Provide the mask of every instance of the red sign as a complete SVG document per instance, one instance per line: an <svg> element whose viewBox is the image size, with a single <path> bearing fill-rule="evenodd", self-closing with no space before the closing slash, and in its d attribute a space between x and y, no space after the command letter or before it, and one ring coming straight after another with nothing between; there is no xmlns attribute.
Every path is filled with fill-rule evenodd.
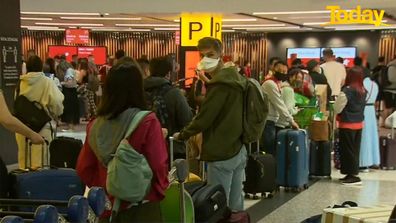
<svg viewBox="0 0 396 223"><path fill-rule="evenodd" d="M93 55L95 64L100 65L106 64L107 51L106 47L78 47L78 57L81 58L86 58L91 55Z"/></svg>
<svg viewBox="0 0 396 223"><path fill-rule="evenodd" d="M71 44L88 44L89 42L89 30L83 29L67 29L66 32L66 43Z"/></svg>
<svg viewBox="0 0 396 223"><path fill-rule="evenodd" d="M176 31L175 36L175 41L176 45L180 45L180 31Z"/></svg>
<svg viewBox="0 0 396 223"><path fill-rule="evenodd" d="M185 86L188 86L192 84L193 82L193 78L196 77L196 72L197 66L200 61L201 60L199 51L186 51L185 54L185 77L186 81L185 82Z"/></svg>
<svg viewBox="0 0 396 223"><path fill-rule="evenodd" d="M70 62L72 58L72 55L76 55L77 53L77 47L71 46L49 46L48 52L48 56L52 58L53 58L56 56L65 55L67 60L68 61Z"/></svg>

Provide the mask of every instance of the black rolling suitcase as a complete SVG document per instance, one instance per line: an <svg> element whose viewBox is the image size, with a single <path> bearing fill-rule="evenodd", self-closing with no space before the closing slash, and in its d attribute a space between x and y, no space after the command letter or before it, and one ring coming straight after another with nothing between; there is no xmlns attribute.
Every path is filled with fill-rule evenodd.
<svg viewBox="0 0 396 223"><path fill-rule="evenodd" d="M331 177L331 148L332 142L330 141L321 141L317 142L315 141L311 141L310 146L310 176L313 177Z"/></svg>
<svg viewBox="0 0 396 223"><path fill-rule="evenodd" d="M392 132L390 135L386 136L381 136L380 139L380 152L381 164L381 168L387 170L392 170L396 169L396 140L394 136L394 129L392 125Z"/></svg>
<svg viewBox="0 0 396 223"><path fill-rule="evenodd" d="M184 183L184 189L191 195L194 204L195 220L196 223L216 223L222 219L223 219L228 209L227 204L227 199L226 194L224 188L220 185L212 185L208 184L205 180L205 174L203 169L202 179L203 181L188 182ZM173 154L173 149L174 141L173 137L170 137L170 153ZM186 149L186 155L188 158L188 149ZM169 159L173 160L172 155Z"/></svg>
<svg viewBox="0 0 396 223"><path fill-rule="evenodd" d="M83 144L81 140L68 137L56 137L51 143L49 148L50 154L50 164L52 167L65 168L73 168L73 170L76 166L77 160Z"/></svg>
<svg viewBox="0 0 396 223"><path fill-rule="evenodd" d="M265 196L270 198L273 196L273 192L277 190L276 175L276 161L274 157L270 154L266 154L260 153L259 148L259 143L257 143L257 151L254 153L251 152L251 145L249 145L249 152L247 164L245 171L246 175L246 180L244 183L244 192L246 193L246 197L250 198L249 194L253 195L253 199L258 199L257 193L261 193L263 197Z"/></svg>

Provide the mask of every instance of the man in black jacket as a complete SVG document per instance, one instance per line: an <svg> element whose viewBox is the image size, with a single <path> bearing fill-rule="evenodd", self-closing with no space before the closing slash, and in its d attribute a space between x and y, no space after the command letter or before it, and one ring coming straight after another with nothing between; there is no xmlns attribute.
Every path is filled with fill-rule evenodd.
<svg viewBox="0 0 396 223"><path fill-rule="evenodd" d="M168 129L168 135L172 136L173 134L182 130L186 125L190 123L193 117L192 111L188 104L187 99L182 94L180 90L172 85L170 81L170 74L172 70L172 65L166 57L159 57L151 60L149 65L150 77L144 80L144 86L149 106L150 108L152 104L157 104L152 109L156 112L157 116L161 123L162 127ZM183 158L185 155L185 148L181 145L175 145L175 158Z"/></svg>
<svg viewBox="0 0 396 223"><path fill-rule="evenodd" d="M315 60L310 60L307 64L307 68L314 84L315 85L327 85L327 94L328 100L330 100L332 95L332 91L329 85L326 77L323 73L319 62Z"/></svg>

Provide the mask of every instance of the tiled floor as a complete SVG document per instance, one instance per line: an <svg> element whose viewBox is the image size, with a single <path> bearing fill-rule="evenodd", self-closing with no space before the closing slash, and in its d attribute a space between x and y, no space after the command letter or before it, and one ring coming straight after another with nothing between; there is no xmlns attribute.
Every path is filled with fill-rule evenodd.
<svg viewBox="0 0 396 223"><path fill-rule="evenodd" d="M271 199L255 200L245 199L245 207L252 217L252 222L273 223L298 223L307 218L313 215L320 214L324 208L336 204L340 204L347 200L355 201L361 206L379 204L387 204L396 205L396 171L392 171L374 170L369 173L361 173L360 176L363 181L363 186L343 186L337 181L341 176L337 170L333 170L332 176L332 180L320 180L312 185L309 189L298 194L286 193L282 191L277 194ZM84 126L79 126L75 132L59 132L57 136L67 136L85 140L85 130ZM383 135L387 134L390 130L381 129L379 134Z"/></svg>
<svg viewBox="0 0 396 223"><path fill-rule="evenodd" d="M341 177L335 169L332 176L333 180L322 180L314 184L307 190L299 194L289 201L257 222L268 223L297 223L311 216L321 213L324 208L336 204L340 204L348 200L357 202L361 206L380 204L385 204L396 205L396 171L390 171L376 170L372 172L359 174L363 181L363 186L345 186L340 184L337 179Z"/></svg>

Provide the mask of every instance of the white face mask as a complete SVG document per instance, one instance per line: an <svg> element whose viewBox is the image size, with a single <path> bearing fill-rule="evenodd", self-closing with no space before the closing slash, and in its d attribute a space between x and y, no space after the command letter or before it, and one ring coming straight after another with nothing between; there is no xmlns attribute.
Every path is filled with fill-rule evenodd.
<svg viewBox="0 0 396 223"><path fill-rule="evenodd" d="M207 57L204 57L199 63L197 67L200 70L206 71L210 71L217 66L220 60L220 58L215 59Z"/></svg>

